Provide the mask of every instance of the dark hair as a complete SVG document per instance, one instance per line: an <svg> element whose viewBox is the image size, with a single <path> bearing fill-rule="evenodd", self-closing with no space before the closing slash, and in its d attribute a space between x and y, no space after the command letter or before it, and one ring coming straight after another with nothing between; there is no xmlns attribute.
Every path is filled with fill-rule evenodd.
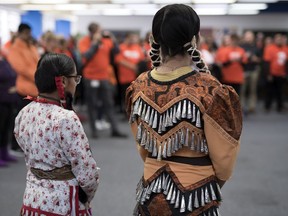
<svg viewBox="0 0 288 216"><path fill-rule="evenodd" d="M94 23L90 23L88 27L88 30L90 33L94 33L94 31L97 31L99 27L99 24L92 22Z"/></svg>
<svg viewBox="0 0 288 216"><path fill-rule="evenodd" d="M159 44L161 48L161 52L165 55L174 56L178 54L184 55L187 50L183 47L186 43L191 41L194 36L198 37L198 35L200 28L200 20L198 16L194 10L189 6L182 4L171 4L173 5L168 5L162 8L155 14L152 25L152 32L155 42Z"/></svg>
<svg viewBox="0 0 288 216"><path fill-rule="evenodd" d="M64 54L50 53L46 54L40 59L38 63L37 68L35 75L35 83L40 94L41 93L51 93L57 90L55 79L56 76L65 76L73 74L75 70L75 64L73 60L71 58Z"/></svg>
<svg viewBox="0 0 288 216"><path fill-rule="evenodd" d="M194 10L189 6L182 4L171 4L173 5L168 5L160 9L155 15L153 19L152 26L152 30L153 40L151 46L150 56L154 67L157 67L161 64L160 49L163 57L168 56L172 57L178 55L184 55L188 53L190 55L193 62L200 72L205 72L210 73L206 65L201 57L201 52L197 48L197 42L199 39L200 24L200 20L198 16Z"/></svg>
<svg viewBox="0 0 288 216"><path fill-rule="evenodd" d="M25 23L21 23L18 28L18 33L21 33L26 30L31 30L31 29L30 25L29 25Z"/></svg>

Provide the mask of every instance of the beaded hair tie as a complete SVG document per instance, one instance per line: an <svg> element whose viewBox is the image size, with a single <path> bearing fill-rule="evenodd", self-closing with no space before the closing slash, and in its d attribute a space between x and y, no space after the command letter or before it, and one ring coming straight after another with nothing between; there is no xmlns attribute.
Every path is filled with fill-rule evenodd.
<svg viewBox="0 0 288 216"><path fill-rule="evenodd" d="M62 82L61 76L56 76L55 78L55 82L58 93L60 99L60 103L63 108L66 108L67 107L66 103L65 94L64 88Z"/></svg>

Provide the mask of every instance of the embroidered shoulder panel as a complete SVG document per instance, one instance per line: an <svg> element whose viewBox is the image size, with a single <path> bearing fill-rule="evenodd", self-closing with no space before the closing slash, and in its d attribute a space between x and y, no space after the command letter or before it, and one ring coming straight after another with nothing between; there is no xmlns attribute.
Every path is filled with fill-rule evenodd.
<svg viewBox="0 0 288 216"><path fill-rule="evenodd" d="M204 125L202 116L206 109L206 107L212 99L214 90L219 83L216 79L207 78L203 75L196 72L192 72L172 81L166 82L154 81L149 72L140 75L128 89L126 94L128 113L130 117L130 123L137 121L138 127L136 137L136 141L144 148L160 161L163 158L169 157L180 149L186 147L193 151L201 153L208 154L208 148L206 139L203 131ZM207 82L215 83L209 85L208 86Z"/></svg>

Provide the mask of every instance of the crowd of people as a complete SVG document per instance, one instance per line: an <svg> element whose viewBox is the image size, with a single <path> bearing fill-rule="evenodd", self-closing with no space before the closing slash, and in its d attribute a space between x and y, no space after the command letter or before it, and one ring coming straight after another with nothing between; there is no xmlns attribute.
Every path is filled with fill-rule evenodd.
<svg viewBox="0 0 288 216"><path fill-rule="evenodd" d="M48 53L62 53L72 58L76 65L78 74L83 76L83 80L77 87L74 102L80 107L87 106L87 117L79 115L81 120L88 118L90 129L90 137L97 138L99 130L111 128L111 137L127 137L119 129L115 111L122 113L125 120L125 93L127 88L136 78L139 74L152 68L149 52L150 51L149 32L143 40L137 32L128 32L125 38L117 38L111 32L104 30L98 23L91 23L88 27L88 35L81 37L71 37L67 39L50 31L45 32L38 41L31 36L31 27L27 24L23 23L19 25L18 32L11 34L11 40L2 45L1 52L0 85L1 95L0 99L1 131L0 141L1 149L1 158L0 165L7 166L6 161L17 161L9 153L8 145L10 141L13 154L23 154L12 134L15 116L28 102L22 99L29 95L34 97L38 94L34 79L35 72L37 63L40 57ZM244 114L256 113L257 109L257 100L259 92L264 102L264 108L267 113L272 109L272 103L276 99L278 112L285 112L285 98L284 91L287 84L287 72L288 52L287 35L276 33L273 37L269 36L265 37L261 32L256 34L251 31L245 31L241 37L236 34L225 34L221 44L216 44L212 37L201 37L198 44L202 57L213 75L220 81L233 87L240 97Z"/></svg>

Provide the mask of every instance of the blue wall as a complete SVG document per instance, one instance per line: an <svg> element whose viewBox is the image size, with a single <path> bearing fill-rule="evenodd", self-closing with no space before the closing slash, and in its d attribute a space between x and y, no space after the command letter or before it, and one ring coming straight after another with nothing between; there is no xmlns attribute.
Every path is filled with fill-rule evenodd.
<svg viewBox="0 0 288 216"><path fill-rule="evenodd" d="M25 23L31 26L32 30L32 35L37 39L39 39L42 34L42 16L41 12L37 11L27 11L27 12L21 15L21 23Z"/></svg>
<svg viewBox="0 0 288 216"><path fill-rule="evenodd" d="M63 36L66 38L68 38L70 36L71 32L71 22L66 20L56 20L55 33Z"/></svg>

